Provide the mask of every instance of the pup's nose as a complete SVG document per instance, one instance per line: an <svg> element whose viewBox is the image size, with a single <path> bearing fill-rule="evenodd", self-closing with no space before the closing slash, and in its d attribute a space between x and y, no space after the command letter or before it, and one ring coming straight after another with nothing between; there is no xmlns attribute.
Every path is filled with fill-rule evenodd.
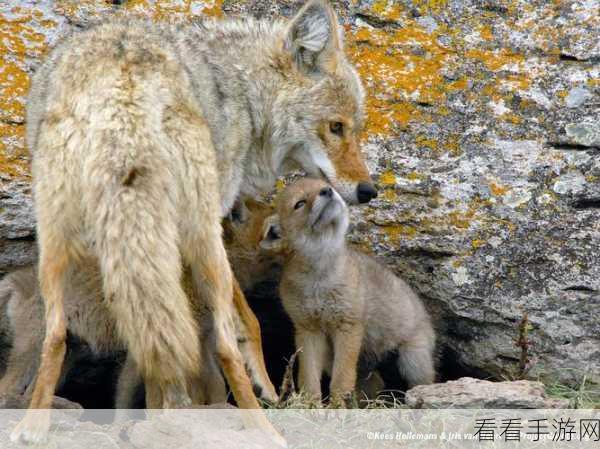
<svg viewBox="0 0 600 449"><path fill-rule="evenodd" d="M366 203L378 196L378 193L375 187L370 183L364 182L360 182L357 187L357 198L360 203Z"/></svg>
<svg viewBox="0 0 600 449"><path fill-rule="evenodd" d="M320 190L319 195L324 197L331 198L333 194L333 191L331 187L325 187Z"/></svg>

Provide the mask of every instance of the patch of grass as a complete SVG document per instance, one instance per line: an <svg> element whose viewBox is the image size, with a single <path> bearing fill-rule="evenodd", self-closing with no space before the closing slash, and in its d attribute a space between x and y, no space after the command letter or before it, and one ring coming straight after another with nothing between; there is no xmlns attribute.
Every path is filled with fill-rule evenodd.
<svg viewBox="0 0 600 449"><path fill-rule="evenodd" d="M584 377L580 385L576 387L573 387L557 383L546 385L546 392L550 397L569 400L569 406L574 408L587 409L593 408L596 409L600 409L600 385L589 382L585 376Z"/></svg>

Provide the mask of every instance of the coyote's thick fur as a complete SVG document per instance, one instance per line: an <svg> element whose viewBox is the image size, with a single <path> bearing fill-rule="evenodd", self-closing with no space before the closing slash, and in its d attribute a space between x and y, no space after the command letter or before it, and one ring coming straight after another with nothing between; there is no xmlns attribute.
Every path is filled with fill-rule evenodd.
<svg viewBox="0 0 600 449"><path fill-rule="evenodd" d="M387 353L398 351L398 370L409 386L434 382L434 369L433 356L435 336L429 317L421 301L408 285L372 258L347 246L344 238L349 222L347 206L337 192L321 180L303 179L287 187L278 199L277 211L280 223L282 243L290 252L284 265L280 289L283 306L294 323L296 345L300 349L299 384L309 395L321 398L321 377L324 370L331 374L331 392L333 400L339 400L355 390L359 357L362 365L376 364Z"/></svg>
<svg viewBox="0 0 600 449"><path fill-rule="evenodd" d="M331 6L320 0L306 4L290 22L244 21L209 21L186 26L152 24L148 22L109 22L77 33L55 48L33 77L27 108L27 142L33 154L32 168L39 251L39 280L46 307L46 330L42 356L28 414L12 433L12 440L43 441L49 428L49 414L30 410L49 408L64 360L66 329L64 300L72 273L95 262L99 268L105 304L115 323L116 331L145 381L147 405L152 408L173 407L189 404L189 384L197 379L200 362L197 304L190 303L180 282L185 267L189 267L195 296L213 313L218 359L239 406L246 408L259 408L237 344L233 321L233 279L222 240L220 218L229 212L236 198L270 189L277 175L295 167L330 180L349 202L366 202L376 195L357 144L363 117L363 93L358 76L343 54L340 28ZM244 414L255 418L262 427L272 429L262 414Z"/></svg>
<svg viewBox="0 0 600 449"><path fill-rule="evenodd" d="M4 326L1 331L9 336L12 346L7 360L5 373L0 382L0 395L11 394L22 394L31 387L39 363L44 335L44 308L35 267L28 267L13 272L0 281L0 312ZM236 208L236 218L223 220L226 236L226 247L236 277L245 280L241 287L246 289L277 272L276 266L277 254L271 255L259 246L269 225L265 219L273 213L273 207L265 203L249 200ZM115 333L114 321L103 301L102 285L97 267L91 266L72 274L68 284L70 289L64 303L69 332L85 341L95 353L115 352L123 348ZM255 388L265 400L276 401L276 392L268 377L264 363L259 325L240 290L235 287L234 298L237 339ZM204 309L201 313L201 333L203 360L200 369L201 388L195 391L194 400L199 403L210 403L224 402L226 398L225 384L216 359L215 335L211 315ZM140 381L133 361L129 356L119 376L116 399L116 408L131 408L134 391ZM193 295L189 273L185 274L183 285L188 294Z"/></svg>

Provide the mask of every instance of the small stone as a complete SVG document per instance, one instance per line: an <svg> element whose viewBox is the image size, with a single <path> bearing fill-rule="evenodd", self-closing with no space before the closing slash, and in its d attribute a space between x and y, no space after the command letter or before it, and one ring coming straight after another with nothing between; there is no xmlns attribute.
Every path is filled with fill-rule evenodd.
<svg viewBox="0 0 600 449"><path fill-rule="evenodd" d="M413 388L406 393L406 403L409 407L418 408L433 408L437 409L458 408L491 409L508 409L567 408L569 404L568 400L548 398L545 393L544 385L540 382L522 380L516 381L494 382L466 377L455 381L429 385L421 385Z"/></svg>

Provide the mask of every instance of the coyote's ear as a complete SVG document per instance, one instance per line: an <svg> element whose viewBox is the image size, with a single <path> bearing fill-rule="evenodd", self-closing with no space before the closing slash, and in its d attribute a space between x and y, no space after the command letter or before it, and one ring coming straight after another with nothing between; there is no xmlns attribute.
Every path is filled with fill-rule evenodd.
<svg viewBox="0 0 600 449"><path fill-rule="evenodd" d="M276 215L271 215L265 219L263 225L262 238L259 244L261 248L272 251L280 251L283 246L281 235L281 231L278 216Z"/></svg>
<svg viewBox="0 0 600 449"><path fill-rule="evenodd" d="M285 51L290 52L293 60L300 71L306 73L322 71L333 72L335 68L337 54L342 48L341 30L338 24L336 14L330 5L325 0L311 0L303 7L290 22L286 31L284 45Z"/></svg>

